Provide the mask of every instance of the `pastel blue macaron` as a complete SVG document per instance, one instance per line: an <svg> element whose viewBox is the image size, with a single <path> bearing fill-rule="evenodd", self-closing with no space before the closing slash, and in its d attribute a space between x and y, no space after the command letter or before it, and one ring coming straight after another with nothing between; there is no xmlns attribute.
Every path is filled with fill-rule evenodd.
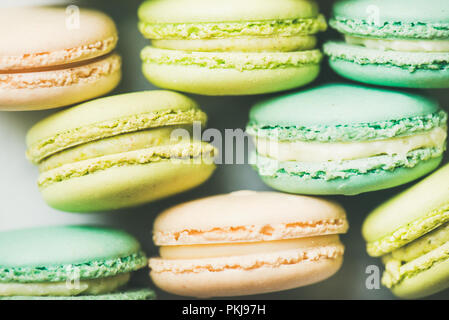
<svg viewBox="0 0 449 320"><path fill-rule="evenodd" d="M123 231L103 228L83 226L62 226L58 227L44 227L0 232L0 299L70 299L108 300L113 299L127 300L138 299L146 299L154 297L154 293L148 289L123 289L128 283L133 272L146 266L147 259L138 242L134 237Z"/></svg>
<svg viewBox="0 0 449 320"><path fill-rule="evenodd" d="M340 0L335 3L330 25L344 35L346 41L332 41L325 44L324 51L330 58L330 66L340 75L349 79L366 83L386 86L416 88L449 88L449 2L445 0L394 0Z"/></svg>
<svg viewBox="0 0 449 320"><path fill-rule="evenodd" d="M286 192L300 194L330 195L335 194L352 195L394 187L410 182L436 169L440 163L446 146L447 128L447 113L441 109L436 101L428 97L404 91L393 91L369 87L341 84L329 84L263 101L251 109L247 132L254 138L257 152L252 159L252 163L265 183L275 189Z"/></svg>

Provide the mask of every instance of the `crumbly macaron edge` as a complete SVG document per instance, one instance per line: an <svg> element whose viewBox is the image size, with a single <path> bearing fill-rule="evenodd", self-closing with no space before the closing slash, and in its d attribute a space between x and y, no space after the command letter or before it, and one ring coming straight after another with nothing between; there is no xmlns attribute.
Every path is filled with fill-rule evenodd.
<svg viewBox="0 0 449 320"><path fill-rule="evenodd" d="M54 169L41 173L38 180L38 186L42 189L47 187L52 184L68 180L74 178L82 177L112 168L135 165L145 165L163 161L173 161L174 165L188 164L190 163L194 164L213 163L214 156L217 152L213 146L204 142L193 142L195 143L167 145L105 156L80 161L63 165ZM200 160L198 163L196 159Z"/></svg>
<svg viewBox="0 0 449 320"><path fill-rule="evenodd" d="M302 126L282 126L258 123L257 121L251 119L246 128L247 133L255 137L272 139L276 141L302 141L325 142L341 142L364 141L385 139L410 135L428 131L438 127L445 127L447 123L448 115L443 109L437 112L430 114L396 120L389 120L377 122L330 126L326 125Z"/></svg>
<svg viewBox="0 0 449 320"><path fill-rule="evenodd" d="M282 224L250 225L245 225L214 228L206 230L187 229L183 230L157 231L153 231L153 240L156 245L161 246L172 246L202 244L212 244L223 243L271 241L278 240L293 239L306 237L346 233L349 227L347 220L339 218L337 219L332 219L313 221L305 221L291 222Z"/></svg>
<svg viewBox="0 0 449 320"><path fill-rule="evenodd" d="M0 73L0 89L34 89L51 88L72 86L78 84L86 84L93 83L98 80L121 71L121 57L117 54L111 54L110 56L102 57L97 60L88 61L80 65L61 67L61 69L54 69L46 71L36 71L20 73Z"/></svg>
<svg viewBox="0 0 449 320"><path fill-rule="evenodd" d="M211 69L235 69L239 71L264 70L284 68L296 68L309 65L316 65L320 63L323 57L321 52L317 49L304 51L288 52L253 53L243 52L190 52L175 50L160 49L149 46L142 50L141 57L144 63L152 63L168 65L196 66Z"/></svg>
<svg viewBox="0 0 449 320"><path fill-rule="evenodd" d="M179 274L209 272L238 271L249 271L261 268L276 268L306 262L312 263L324 259L336 259L343 256L344 252L344 246L340 243L337 244L314 248L310 248L306 250L288 250L270 253L239 256L224 257L182 260L173 260L158 258L150 258L149 265L152 273L162 273L167 272Z"/></svg>
<svg viewBox="0 0 449 320"><path fill-rule="evenodd" d="M140 31L146 38L153 39L200 39L223 38L250 36L269 36L273 35L284 36L299 35L297 34L308 35L315 34L319 32L326 31L327 27L326 21L323 15L318 15L317 17L282 20L268 20L260 21L209 23L149 23L141 20L138 25Z"/></svg>
<svg viewBox="0 0 449 320"><path fill-rule="evenodd" d="M126 273L138 270L146 266L147 258L143 250L124 257L101 260L96 260L88 262L62 265L27 267L4 267L0 266L0 282L5 283L13 282L22 283L55 282L65 281L73 278L74 271L80 279L93 279L114 276L122 273Z"/></svg>
<svg viewBox="0 0 449 320"><path fill-rule="evenodd" d="M381 38L406 39L445 39L449 38L449 23L424 23L417 21L414 23L406 23L399 21L391 21L376 25L375 23L364 20L356 19L349 19L342 17L334 17L329 20L329 25L333 28L342 33L358 36L365 36Z"/></svg>
<svg viewBox="0 0 449 320"><path fill-rule="evenodd" d="M449 53L399 52L401 51L385 51L367 48L362 46L348 44L341 42L330 41L324 44L323 49L324 53L329 56L331 60L341 60L361 65L379 65L392 67L396 67L407 70L411 73L415 72L418 70L443 71L449 70Z"/></svg>
<svg viewBox="0 0 449 320"><path fill-rule="evenodd" d="M170 109L158 112L143 113L123 118L94 123L90 125L59 133L53 136L43 139L29 147L27 153L27 158L32 162L36 164L45 158L53 154L78 145L121 134L159 127L163 126L189 124L198 121L204 124L207 120L207 115L201 110L192 108L191 110L185 111L178 111Z"/></svg>
<svg viewBox="0 0 449 320"><path fill-rule="evenodd" d="M449 248L447 244L434 250L426 255L428 259L420 264L410 262L412 265L409 264L407 270L403 270L402 266L398 264L393 260L386 262L386 266L385 271L382 277L382 284L390 289L400 284L407 279L411 278L416 275L422 272L426 271L430 269L437 264L449 260ZM394 263L395 267L392 266Z"/></svg>
<svg viewBox="0 0 449 320"><path fill-rule="evenodd" d="M55 67L60 66L61 68L68 63L87 61L96 58L107 55L115 49L118 41L118 36L109 36L111 37L91 43L85 44L81 46L67 49L50 52L46 52L30 53L18 56L0 56L0 70L4 71L17 70L31 70L36 68L49 67Z"/></svg>
<svg viewBox="0 0 449 320"><path fill-rule="evenodd" d="M413 168L422 162L442 157L445 148L426 148L409 152L406 156L398 155L391 156L387 155L352 160L311 163L289 161L283 162L256 154L252 154L251 162L260 176L275 178L283 176L295 177L305 180L318 179L324 181L329 181L341 179L347 179L353 176L367 175L376 173L382 171L392 171L398 168Z"/></svg>
<svg viewBox="0 0 449 320"><path fill-rule="evenodd" d="M389 235L380 239L373 241L367 243L367 252L372 256L378 257L391 252L409 243L427 233L435 229L449 221L449 203L426 214L421 218L399 228Z"/></svg>

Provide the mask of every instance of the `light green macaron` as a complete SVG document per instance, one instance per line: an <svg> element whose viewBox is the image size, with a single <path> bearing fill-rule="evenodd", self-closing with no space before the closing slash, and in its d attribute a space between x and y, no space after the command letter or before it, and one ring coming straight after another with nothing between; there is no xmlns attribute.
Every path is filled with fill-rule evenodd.
<svg viewBox="0 0 449 320"><path fill-rule="evenodd" d="M131 273L146 266L147 260L137 240L125 232L117 230L96 227L80 226L61 226L57 227L43 227L0 232L0 299L18 299L33 300L38 299L61 300L144 300L154 298L154 293L149 289L123 289L130 279Z"/></svg>
<svg viewBox="0 0 449 320"><path fill-rule="evenodd" d="M139 7L139 29L145 37L152 40L152 46L148 46L142 51L143 71L148 80L159 87L206 95L241 95L265 93L286 90L304 85L314 80L318 76L322 56L319 50L315 49L316 43L315 34L325 30L327 26L323 16L319 14L318 7L315 1L295 0L265 0L262 5L258 0L243 1L235 0L226 1L212 0L148 0Z"/></svg>
<svg viewBox="0 0 449 320"><path fill-rule="evenodd" d="M38 181L39 188L46 202L51 206L62 211L75 212L90 212L111 210L140 205L190 189L206 181L215 169L213 161L215 150L211 145L193 140L191 134L194 122L203 127L207 118L194 101L180 94L167 91L148 91L120 95L94 100L70 109L55 114L43 120L30 129L27 136L27 155L31 162L39 166L40 174Z"/></svg>
<svg viewBox="0 0 449 320"><path fill-rule="evenodd" d="M330 58L330 66L339 74L352 80L378 85L415 88L449 88L449 2L445 0L394 0L339 0L334 4L333 15L329 24L344 35L346 41L330 42L325 44L324 51Z"/></svg>
<svg viewBox="0 0 449 320"><path fill-rule="evenodd" d="M375 209L367 218L363 226L363 235L367 242L367 248L369 255L378 257L382 255L386 268L382 281L397 296L404 298L419 298L434 294L449 287L449 164L436 172L419 183Z"/></svg>

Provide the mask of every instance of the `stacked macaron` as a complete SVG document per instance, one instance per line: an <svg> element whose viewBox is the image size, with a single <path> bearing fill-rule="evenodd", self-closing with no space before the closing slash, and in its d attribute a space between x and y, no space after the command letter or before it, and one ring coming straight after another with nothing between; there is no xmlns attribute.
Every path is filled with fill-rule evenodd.
<svg viewBox="0 0 449 320"><path fill-rule="evenodd" d="M123 289L128 283L133 272L142 268L146 265L146 257L136 239L125 232L111 229L81 226L65 226L63 227L46 227L9 231L0 233L0 300L4 299L37 300L43 299L60 300L145 300L154 298L154 292L148 289Z"/></svg>
<svg viewBox="0 0 449 320"><path fill-rule="evenodd" d="M447 129L447 113L440 108L437 101L428 97L408 92L394 91L344 84L330 84L275 98L262 102L252 108L247 132L255 138L257 153L253 163L265 183L276 189L289 193L312 194L340 194L351 195L394 187L414 180L434 170L441 162L446 147Z"/></svg>
<svg viewBox="0 0 449 320"><path fill-rule="evenodd" d="M210 297L238 296L278 291L304 286L324 280L337 272L342 264L344 248L339 239L339 234L346 233L348 226L344 209L336 203L316 198L268 192L239 191L229 194L210 197L182 204L163 212L155 221L153 235L156 245L160 246L160 257L150 259L151 276L155 284L163 290L183 296Z"/></svg>
<svg viewBox="0 0 449 320"><path fill-rule="evenodd" d="M324 48L325 53L330 56L330 65L339 74L350 79L372 84L399 87L424 88L449 88L449 2L445 0L340 0L335 3L330 25L345 35L345 42L328 42Z"/></svg>
<svg viewBox="0 0 449 320"><path fill-rule="evenodd" d="M63 8L9 8L0 10L0 81L0 110L38 110L66 106L106 94L117 86L121 78L121 57L113 52L116 46L118 38L117 32L114 22L106 15L97 11L82 9L75 13L72 20Z"/></svg>
<svg viewBox="0 0 449 320"><path fill-rule="evenodd" d="M147 47L142 51L143 71L148 80L159 87L206 95L240 95L257 94L280 91L302 86L314 80L318 75L320 68L321 52L315 48L316 42L315 33L325 30L327 26L323 16L319 14L317 3L312 0L181 0L150 0L143 3L139 10L139 29L145 37L153 40L152 45Z"/></svg>
<svg viewBox="0 0 449 320"><path fill-rule="evenodd" d="M139 205L175 194L192 188L206 181L215 169L214 160L215 149L211 145L198 141L194 141L191 133L195 122L204 126L207 118L194 101L180 94L168 91L145 91L108 97L90 101L81 105L59 112L43 120L30 129L27 136L27 155L31 162L39 166L40 172L38 184L44 198L49 205L57 209L70 212L86 212L112 210Z"/></svg>
<svg viewBox="0 0 449 320"><path fill-rule="evenodd" d="M382 279L382 283L393 291L395 295L404 298L418 298L427 296L449 288L449 165L447 165L408 190L381 205L370 214L363 225L363 234L367 242L367 248L369 255L377 257L382 256L385 264L385 272Z"/></svg>

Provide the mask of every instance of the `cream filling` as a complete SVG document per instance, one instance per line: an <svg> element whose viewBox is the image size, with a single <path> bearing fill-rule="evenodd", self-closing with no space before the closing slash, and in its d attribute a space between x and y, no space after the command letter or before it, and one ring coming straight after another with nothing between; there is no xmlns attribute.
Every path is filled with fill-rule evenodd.
<svg viewBox="0 0 449 320"><path fill-rule="evenodd" d="M407 40L397 39L393 40L389 39L373 39L369 38L357 37L346 35L345 37L346 43L354 45L361 45L371 49L388 50L411 52L449 52L449 40Z"/></svg>
<svg viewBox="0 0 449 320"><path fill-rule="evenodd" d="M113 292L127 283L130 278L130 273L124 273L112 277L75 281L77 280L62 282L28 283L0 283L0 296L73 296L82 294L83 295L98 295Z"/></svg>
<svg viewBox="0 0 449 320"><path fill-rule="evenodd" d="M410 152L418 149L436 147L443 148L446 140L447 134L446 128L436 128L427 132L410 136L389 139L358 142L326 143L320 142L307 142L303 141L283 142L262 138L255 138L256 147L259 154L282 161L317 162L331 161L350 160L365 158L381 155L405 155Z"/></svg>
<svg viewBox="0 0 449 320"><path fill-rule="evenodd" d="M191 51L210 52L227 52L231 51L242 52L285 52L309 50L315 48L317 41L315 36L299 36L257 37L248 37L221 39L207 39L185 40L152 40L153 47L165 49Z"/></svg>
<svg viewBox="0 0 449 320"><path fill-rule="evenodd" d="M196 245L172 246L164 246L160 247L160 254L162 259L173 260L182 260L225 257L242 256L246 255L261 254L292 250L300 250L304 251L318 247L322 247L334 245L339 242L339 235L328 235L306 238L292 239L286 240L268 241L248 243L228 243L218 244Z"/></svg>

